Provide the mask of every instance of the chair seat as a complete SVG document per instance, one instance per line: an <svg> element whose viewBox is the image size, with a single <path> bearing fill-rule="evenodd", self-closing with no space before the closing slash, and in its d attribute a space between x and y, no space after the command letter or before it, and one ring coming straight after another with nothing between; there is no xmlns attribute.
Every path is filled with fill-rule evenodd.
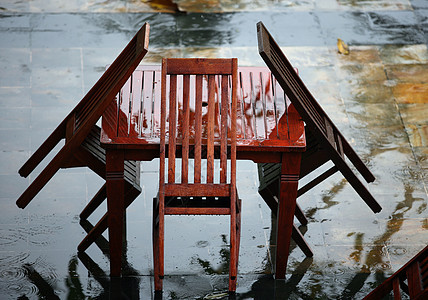
<svg viewBox="0 0 428 300"><path fill-rule="evenodd" d="M168 197L165 197L165 215L230 215L231 197L189 197L172 196ZM238 198L238 204L236 207L236 212L239 213L241 200ZM238 196L236 191L236 195Z"/></svg>
<svg viewBox="0 0 428 300"><path fill-rule="evenodd" d="M226 208L230 207L230 197L165 197L165 203L166 207L184 207L189 208L193 207L198 208Z"/></svg>

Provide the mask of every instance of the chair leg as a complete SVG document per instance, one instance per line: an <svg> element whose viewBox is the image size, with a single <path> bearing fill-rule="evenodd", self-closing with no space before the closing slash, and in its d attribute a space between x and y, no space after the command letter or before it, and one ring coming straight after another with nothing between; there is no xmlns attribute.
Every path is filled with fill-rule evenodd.
<svg viewBox="0 0 428 300"><path fill-rule="evenodd" d="M87 235L81 242L78 246L77 250L81 252L86 251L86 249L108 228L108 224L107 220L108 216L108 212L106 212L102 218L99 221ZM126 208L137 198L140 193L140 191L136 189L132 190L130 190L126 195L126 199L125 208ZM98 193L98 195L101 191L101 189Z"/></svg>
<svg viewBox="0 0 428 300"><path fill-rule="evenodd" d="M258 190L259 194L271 210L275 215L277 214L277 210L278 204L277 200L270 190L266 187L263 188Z"/></svg>
<svg viewBox="0 0 428 300"><path fill-rule="evenodd" d="M275 215L277 214L278 204L278 192L274 193L272 191L272 187L276 187L274 188L275 192L278 188L279 180L278 178L278 182L277 182L271 187L266 187L262 189L259 189L259 193L260 195ZM304 214L303 211L297 203L296 202L295 215L296 217L302 225L306 225L308 224L308 220Z"/></svg>
<svg viewBox="0 0 428 300"><path fill-rule="evenodd" d="M107 197L106 190L106 185L105 183L82 211L80 215L80 219L85 220L97 209L106 198Z"/></svg>
<svg viewBox="0 0 428 300"><path fill-rule="evenodd" d="M162 291L163 287L164 269L164 246L163 242L164 238L164 216L160 209L159 204L159 198L153 198L153 226L152 230L153 246L154 271L155 291L157 292Z"/></svg>
<svg viewBox="0 0 428 300"><path fill-rule="evenodd" d="M240 200L235 201L236 208L231 210L230 238L230 255L229 276L229 292L236 292L237 273L239 257L240 233Z"/></svg>
<svg viewBox="0 0 428 300"><path fill-rule="evenodd" d="M236 218L237 222L236 231L237 240L236 245L237 243L236 250L236 267L238 270L239 260L240 241L241 233L241 199L238 199L238 209ZM234 292L236 289L236 284L237 280L235 280L235 285Z"/></svg>
<svg viewBox="0 0 428 300"><path fill-rule="evenodd" d="M285 155L284 153L282 157L280 194L278 206L277 225L277 244L275 265L275 275L276 279L285 279L286 270L289 253L289 249L292 232L294 215L296 204L298 182L300 170L301 153L297 152Z"/></svg>
<svg viewBox="0 0 428 300"><path fill-rule="evenodd" d="M296 243L298 246L307 257L313 257L313 253L310 247L306 242L302 234L295 224L293 224L292 233L292 238Z"/></svg>
<svg viewBox="0 0 428 300"><path fill-rule="evenodd" d="M126 207L125 202L124 152L120 150L109 150L106 154L106 186L107 190L108 230L110 254L110 277L120 277L122 269L123 241L124 237L123 234L125 211Z"/></svg>
<svg viewBox="0 0 428 300"><path fill-rule="evenodd" d="M300 232L294 223L293 226L292 237L300 249L304 252L306 256L311 257L313 256L313 253L309 246L304 239L303 235ZM278 203L278 199L271 191L268 187L259 190L259 193L271 209L273 214L276 216L277 214ZM295 215L302 225L307 225L308 221L300 207L296 202Z"/></svg>
<svg viewBox="0 0 428 300"><path fill-rule="evenodd" d="M99 221L89 232L81 242L78 246L77 248L79 252L83 252L102 235L103 232L107 229L108 225L108 217L107 212ZM84 221L86 220L81 220Z"/></svg>
<svg viewBox="0 0 428 300"><path fill-rule="evenodd" d="M240 241L241 233L241 207L242 202L241 199L238 199L238 204L237 219L237 257L239 258ZM238 265L238 258L237 260L237 267Z"/></svg>
<svg viewBox="0 0 428 300"><path fill-rule="evenodd" d="M308 220L304 214L303 210L300 207L296 202L295 215L296 217L302 225L306 225L308 224Z"/></svg>
<svg viewBox="0 0 428 300"><path fill-rule="evenodd" d="M229 276L229 292L235 292L236 290L236 286L237 266L237 256L236 254L237 250L236 231L237 233L236 226L236 214L235 216L231 216L230 238L230 255Z"/></svg>

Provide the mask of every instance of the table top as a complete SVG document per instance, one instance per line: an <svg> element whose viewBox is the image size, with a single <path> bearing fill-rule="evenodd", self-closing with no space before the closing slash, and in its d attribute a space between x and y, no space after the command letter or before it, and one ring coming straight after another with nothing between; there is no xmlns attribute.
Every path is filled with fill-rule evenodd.
<svg viewBox="0 0 428 300"><path fill-rule="evenodd" d="M277 152L301 152L305 150L306 144L304 124L300 116L285 95L283 91L267 67L238 67L238 82L237 145L237 153L249 151L254 152L258 151ZM154 149L159 147L160 139L160 100L161 92L160 75L161 65L139 65L135 71L103 115L102 120L101 143L105 148L120 149Z"/></svg>

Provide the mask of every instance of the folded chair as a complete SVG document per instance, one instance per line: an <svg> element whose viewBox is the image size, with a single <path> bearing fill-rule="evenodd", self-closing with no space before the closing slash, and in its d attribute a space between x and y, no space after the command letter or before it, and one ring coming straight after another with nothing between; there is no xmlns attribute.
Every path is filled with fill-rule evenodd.
<svg viewBox="0 0 428 300"><path fill-rule="evenodd" d="M355 190L375 214L380 211L381 207L350 167L345 159L345 155L368 183L374 181L375 177L365 165L338 129L311 94L275 41L263 24L261 21L257 25L257 30L259 53L286 94L294 105L306 124L305 130L307 139L307 150L302 156L300 179L329 161L335 165L299 189L298 197L338 171L340 171ZM280 166L271 164L258 164L260 183L259 192L274 207L278 197L279 171Z"/></svg>
<svg viewBox="0 0 428 300"><path fill-rule="evenodd" d="M234 292L236 287L240 232L240 202L237 195L236 184L236 134L237 78L237 59L162 59L161 98L161 130L160 155L159 192L153 203L153 243L155 291L161 291L164 274L164 215L230 215L230 246L229 291ZM176 171L176 157L181 157L181 172ZM220 162L219 168L215 167L214 158L219 158ZM203 87L207 88L207 94L202 94ZM193 164L189 161L189 157L193 157ZM176 172L181 175L176 177Z"/></svg>
<svg viewBox="0 0 428 300"><path fill-rule="evenodd" d="M390 296L391 291L393 295L393 299L397 300L402 299L401 291L403 291L413 300L419 300L428 299L428 245L424 249L415 256L407 263L384 282L377 287L369 294L363 300L373 300L382 299L387 296Z"/></svg>
<svg viewBox="0 0 428 300"><path fill-rule="evenodd" d="M17 200L16 205L21 208L25 208L30 202L55 174L60 168L88 167L101 177L105 179L106 174L105 151L100 145L100 129L96 124L105 110L111 103L137 66L148 51L149 35L149 24L145 23L121 53L92 88L19 170L20 176L27 177L61 140L65 139L65 144ZM126 180L126 201L128 206L142 191L139 184L139 162L127 161L125 166ZM94 197L82 212L81 218L86 219L106 197L106 189L105 184ZM89 234L86 238L86 248L107 228L107 213Z"/></svg>

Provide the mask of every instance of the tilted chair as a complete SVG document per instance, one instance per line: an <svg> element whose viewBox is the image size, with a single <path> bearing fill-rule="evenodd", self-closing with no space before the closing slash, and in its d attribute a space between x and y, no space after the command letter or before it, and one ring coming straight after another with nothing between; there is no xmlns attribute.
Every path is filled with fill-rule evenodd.
<svg viewBox="0 0 428 300"><path fill-rule="evenodd" d="M240 234L240 202L238 198L236 186L236 137L237 59L164 59L162 63L161 96L161 130L160 153L159 192L153 203L153 242L155 291L161 291L164 275L164 215L230 215L230 245L229 290L234 293L236 287ZM181 157L181 170L180 177L176 177L176 157ZM215 168L214 158L220 159L220 169ZM193 168L189 160L193 156ZM208 92L203 96L205 85ZM202 171L206 167L206 173Z"/></svg>
<svg viewBox="0 0 428 300"><path fill-rule="evenodd" d="M380 211L381 207L350 167L345 159L346 156L368 183L374 181L375 177L365 165L338 129L311 94L271 35L261 21L260 21L257 25L257 30L259 53L286 94L294 105L306 124L305 130L307 139L307 151L302 155L300 179L331 160L335 165L299 189L298 196L303 194L339 170L355 190L375 214ZM277 206L280 166L272 164L258 164L260 183L259 192L272 207Z"/></svg>
<svg viewBox="0 0 428 300"><path fill-rule="evenodd" d="M31 183L18 199L16 203L18 207L25 208L38 193L56 173L60 168L88 167L105 180L106 172L105 151L100 144L100 129L96 124L106 109L115 98L119 91L148 51L150 25L146 22L97 82L77 105L33 154L19 170L20 176L27 177L37 166L54 148L61 140L65 139L65 144L35 179ZM128 160L125 164L126 174L126 205L128 205L140 194L141 190L139 183L140 163ZM79 250L85 250L107 227L108 211L89 234L85 238L83 245ZM102 202L106 197L106 189L105 184L81 213L81 218L86 219Z"/></svg>
<svg viewBox="0 0 428 300"><path fill-rule="evenodd" d="M401 292L400 290L404 291L412 300L419 300L428 299L428 246L427 246L402 267L365 297L364 300L373 300L382 299L387 296L390 296L391 291L393 294L393 299L398 300L402 299Z"/></svg>

